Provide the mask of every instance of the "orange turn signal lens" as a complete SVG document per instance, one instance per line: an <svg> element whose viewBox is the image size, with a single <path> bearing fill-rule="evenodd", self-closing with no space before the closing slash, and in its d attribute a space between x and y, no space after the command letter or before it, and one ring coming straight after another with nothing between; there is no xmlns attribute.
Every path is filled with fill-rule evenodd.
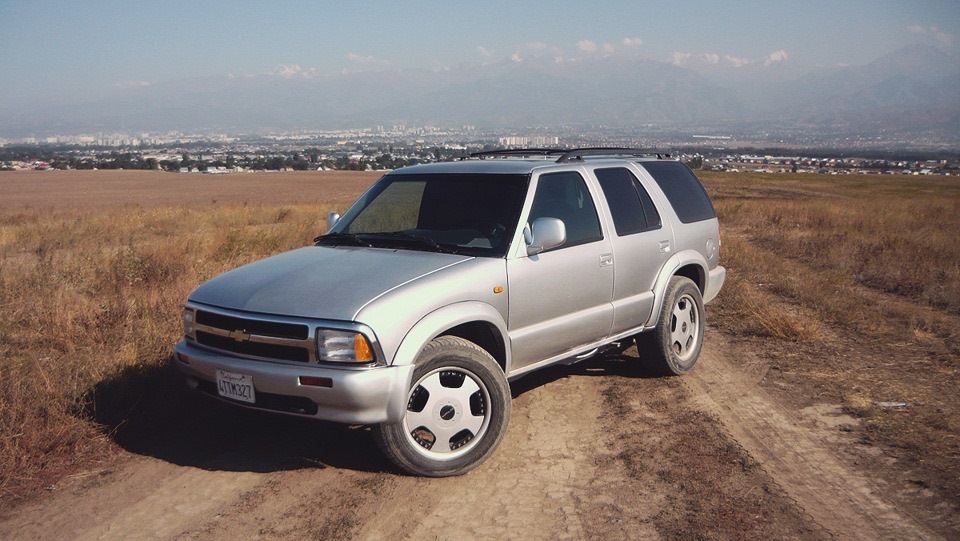
<svg viewBox="0 0 960 541"><path fill-rule="evenodd" d="M357 362L369 362L374 360L372 349L366 338L362 334L358 333L354 335L354 348Z"/></svg>

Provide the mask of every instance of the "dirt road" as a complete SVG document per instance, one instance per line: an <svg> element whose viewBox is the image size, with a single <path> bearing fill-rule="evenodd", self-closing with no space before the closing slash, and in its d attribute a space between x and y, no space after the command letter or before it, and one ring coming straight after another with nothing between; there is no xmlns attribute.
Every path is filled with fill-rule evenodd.
<svg viewBox="0 0 960 541"><path fill-rule="evenodd" d="M844 423L856 423L827 408L799 413L786 410L756 384L763 375L722 335L711 330L698 368L682 378L647 378L634 351L550 370L513 383L514 409L509 432L496 455L475 472L453 479L423 479L397 475L377 452L367 430L261 415L198 400L199 413L173 425L117 438L126 452L96 468L64 480L39 498L0 514L0 539L246 539L250 538L461 539L492 538L553 539L767 538L790 539L938 539L946 538L884 497L890 490L859 471L842 456L837 436Z"/></svg>

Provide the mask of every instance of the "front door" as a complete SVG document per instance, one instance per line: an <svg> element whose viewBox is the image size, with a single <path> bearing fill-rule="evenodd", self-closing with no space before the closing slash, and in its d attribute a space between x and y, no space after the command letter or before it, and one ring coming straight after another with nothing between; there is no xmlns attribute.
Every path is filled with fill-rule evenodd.
<svg viewBox="0 0 960 541"><path fill-rule="evenodd" d="M614 272L610 240L603 235L592 194L578 172L542 174L538 179L536 192L527 223L541 217L556 217L565 223L567 240L560 246L539 254L508 259L507 263L509 304L508 326L510 331L513 354L512 371L558 356L609 335L613 319L612 299Z"/></svg>

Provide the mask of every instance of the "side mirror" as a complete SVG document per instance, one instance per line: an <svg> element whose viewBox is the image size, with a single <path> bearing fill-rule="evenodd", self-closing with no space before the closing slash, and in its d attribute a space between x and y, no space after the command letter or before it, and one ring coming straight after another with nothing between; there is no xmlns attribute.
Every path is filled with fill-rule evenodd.
<svg viewBox="0 0 960 541"><path fill-rule="evenodd" d="M327 217L327 223L328 231L333 228L335 224L339 221L340 217L341 217L339 213L335 212L330 212Z"/></svg>
<svg viewBox="0 0 960 541"><path fill-rule="evenodd" d="M566 241L566 232L564 223L560 219L549 217L542 217L534 220L531 229L531 235L527 244L527 255L534 255L556 247L562 244Z"/></svg>

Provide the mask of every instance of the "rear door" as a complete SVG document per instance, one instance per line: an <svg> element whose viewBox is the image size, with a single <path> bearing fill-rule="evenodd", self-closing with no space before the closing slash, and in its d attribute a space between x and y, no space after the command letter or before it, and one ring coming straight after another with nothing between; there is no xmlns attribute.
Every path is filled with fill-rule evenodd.
<svg viewBox="0 0 960 541"><path fill-rule="evenodd" d="M614 225L614 230L610 236L615 259L615 272L613 298L613 321L611 334L616 334L641 325L648 320L654 305L654 284L660 270L674 251L672 230L665 225L655 204L635 173L626 167L598 167L592 170L600 185Z"/></svg>

